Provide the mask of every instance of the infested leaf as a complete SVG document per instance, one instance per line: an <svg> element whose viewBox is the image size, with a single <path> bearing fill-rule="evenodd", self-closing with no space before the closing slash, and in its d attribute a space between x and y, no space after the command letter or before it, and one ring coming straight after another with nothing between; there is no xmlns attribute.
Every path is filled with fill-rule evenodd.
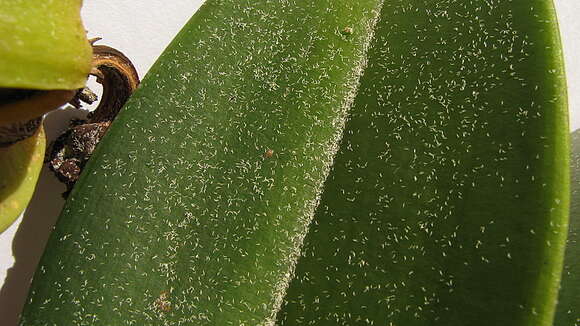
<svg viewBox="0 0 580 326"><path fill-rule="evenodd" d="M271 325L281 301L341 135L347 109L352 101L378 11L378 1L370 0L356 2L316 1L236 1L207 1L179 34L143 80L140 87L114 121L73 190L53 233L32 285L30 300L22 316L21 325L67 324L140 325L228 325ZM341 33L345 26L352 26L353 34L346 36Z"/></svg>
<svg viewBox="0 0 580 326"><path fill-rule="evenodd" d="M567 225L568 185L567 120L562 62L553 6L549 1L512 2L402 1L207 1L153 67L94 153L63 211L34 279L21 325L271 325L275 323L290 325L550 325L554 312ZM286 303L278 314L284 296Z"/></svg>
<svg viewBox="0 0 580 326"><path fill-rule="evenodd" d="M368 63L336 159L286 298L287 303L279 316L281 325L552 325L565 241L568 210L568 132L565 83L555 15L550 1L528 1L524 4L508 1L385 1L368 56Z"/></svg>

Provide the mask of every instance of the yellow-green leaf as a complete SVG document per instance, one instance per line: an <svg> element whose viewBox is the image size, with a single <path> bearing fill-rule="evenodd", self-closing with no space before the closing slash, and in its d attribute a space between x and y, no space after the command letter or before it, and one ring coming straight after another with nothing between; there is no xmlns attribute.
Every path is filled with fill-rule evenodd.
<svg viewBox="0 0 580 326"><path fill-rule="evenodd" d="M6 88L39 89L49 90L56 89L74 89L83 87L91 67L92 51L86 37L86 33L81 21L80 14L81 0L0 0L0 87Z"/></svg>

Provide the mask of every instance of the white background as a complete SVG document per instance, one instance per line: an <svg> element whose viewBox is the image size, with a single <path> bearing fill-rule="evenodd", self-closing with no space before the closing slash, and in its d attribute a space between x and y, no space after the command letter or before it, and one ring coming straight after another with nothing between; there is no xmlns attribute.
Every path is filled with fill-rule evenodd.
<svg viewBox="0 0 580 326"><path fill-rule="evenodd" d="M100 36L104 39L98 44L106 44L123 52L132 60L140 76L143 76L173 37L204 0L173 0L169 1L123 0L85 0L82 12L84 22L90 37ZM60 195L65 189L44 169L31 205L20 219L0 236L0 326L16 326L17 318L27 294L29 282L33 274L51 229L61 209L63 202ZM554 0L558 12L566 62L570 110L571 130L580 129L580 40L580 0ZM59 122L65 117L73 115L72 111L60 111L47 117L48 138L54 137L66 126ZM91 87L97 88L95 83L91 83Z"/></svg>

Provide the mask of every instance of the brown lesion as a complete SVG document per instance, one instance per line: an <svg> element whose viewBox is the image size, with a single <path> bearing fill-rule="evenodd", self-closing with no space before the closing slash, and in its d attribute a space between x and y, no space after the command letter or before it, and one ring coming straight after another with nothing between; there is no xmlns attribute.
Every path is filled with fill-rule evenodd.
<svg viewBox="0 0 580 326"><path fill-rule="evenodd" d="M155 307L158 311L166 313L171 311L171 308L170 295L168 291L163 291L155 301L154 304Z"/></svg>
<svg viewBox="0 0 580 326"><path fill-rule="evenodd" d="M90 74L97 78L97 82L101 84L103 88L102 98L96 109L88 115L86 120L74 120L67 131L57 138L48 154L49 167L55 174L60 181L66 184L68 190L62 195L66 197L78 179L85 165L99 142L118 113L129 97L139 85L139 77L131 61L118 50L104 45L93 45L99 38L90 41L93 46L93 68ZM69 103L78 108L82 107L81 102L92 104L98 97L86 87L77 91L75 96Z"/></svg>
<svg viewBox="0 0 580 326"><path fill-rule="evenodd" d="M264 154L264 158L269 158L273 157L274 153L275 152L271 149L267 149Z"/></svg>

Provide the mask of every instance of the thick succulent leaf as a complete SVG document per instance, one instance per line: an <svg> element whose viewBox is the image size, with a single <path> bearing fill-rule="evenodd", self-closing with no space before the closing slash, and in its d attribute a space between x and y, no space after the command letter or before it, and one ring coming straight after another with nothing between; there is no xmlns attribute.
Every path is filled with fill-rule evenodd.
<svg viewBox="0 0 580 326"><path fill-rule="evenodd" d="M569 227L561 286L555 320L554 326L580 326L580 245L579 241L580 233L580 130L576 130L571 136L571 192L570 215Z"/></svg>
<svg viewBox="0 0 580 326"><path fill-rule="evenodd" d="M331 173L286 298L287 302L279 315L280 325L530 325L552 325L566 235L568 200L568 132L565 85L557 26L551 1L447 1L395 0L385 1L358 95Z"/></svg>
<svg viewBox="0 0 580 326"><path fill-rule="evenodd" d="M91 48L87 40L85 30L81 22L80 14L81 0L0 0L0 87L9 88L38 89L74 89L83 87L91 67Z"/></svg>
<svg viewBox="0 0 580 326"><path fill-rule="evenodd" d="M43 162L46 144L46 139L44 131L42 127L34 135L24 140L18 142L8 147L0 147L0 233L10 226L18 217L26 207L31 198L34 191Z"/></svg>
<svg viewBox="0 0 580 326"><path fill-rule="evenodd" d="M80 19L81 0L63 0L47 1L25 0L0 0L0 124L4 132L12 133L22 123L39 117L65 103L74 95L74 90L83 87L91 67L92 51ZM41 130L32 137L9 146L0 148L0 232L4 231L21 213L27 205L32 195L44 159L45 133ZM30 89L37 90L55 90L50 92L29 92ZM2 142L7 142L3 137Z"/></svg>
<svg viewBox="0 0 580 326"><path fill-rule="evenodd" d="M202 6L153 67L105 136L72 193L56 226L32 285L30 299L20 323L25 325L271 325L281 301L324 181L341 137L346 111L353 99L378 11L378 1L209 1Z"/></svg>

